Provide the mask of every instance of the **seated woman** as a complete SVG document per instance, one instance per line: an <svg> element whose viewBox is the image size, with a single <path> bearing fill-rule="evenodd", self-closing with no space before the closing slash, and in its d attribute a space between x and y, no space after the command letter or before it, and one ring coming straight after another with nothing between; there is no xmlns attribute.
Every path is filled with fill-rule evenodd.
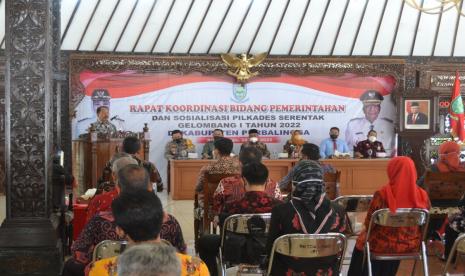
<svg viewBox="0 0 465 276"><path fill-rule="evenodd" d="M420 208L429 209L430 205L427 193L422 189L417 186L415 182L417 177L415 166L412 160L407 157L395 157L388 164L387 172L389 179L388 183L375 193L366 217L363 230L357 240L353 253L349 270L347 275L367 275L367 260L363 265L364 245L366 239L367 231L372 214L377 210L385 208L389 208L393 214L399 208ZM407 227L395 228L374 226L370 235L370 249L372 252L403 253L411 252L419 248L421 237L421 233L419 227ZM372 265L373 275L396 275L400 261L376 261L371 261Z"/></svg>
<svg viewBox="0 0 465 276"><path fill-rule="evenodd" d="M437 163L430 166L428 170L434 172L448 173L449 172L465 172L465 164L460 162L460 145L453 141L448 141L441 144L438 150L438 159ZM429 235L432 235L432 239L442 241L437 243L439 255L442 255L443 248L442 238L446 231L448 231L449 241L446 241L445 255L447 259L447 256L456 237L453 228L448 227L449 221L447 218L445 220L438 218L432 218L429 223ZM417 180L417 185L423 188L426 173ZM432 205L434 206L441 205L441 207L444 203L432 201ZM449 242L453 242L450 245Z"/></svg>
<svg viewBox="0 0 465 276"><path fill-rule="evenodd" d="M307 143L307 141L303 139L301 130L295 130L291 132L291 139L287 140L285 145L283 146L284 152L288 152L289 158L295 158L299 157L301 150L303 144Z"/></svg>
<svg viewBox="0 0 465 276"><path fill-rule="evenodd" d="M465 172L465 163L460 163L460 156L461 152L460 145L453 141L448 141L441 144L438 150L438 161L436 164L432 164L429 168L430 171L435 172ZM426 174L418 179L417 184L423 188L424 180Z"/></svg>
<svg viewBox="0 0 465 276"><path fill-rule="evenodd" d="M346 228L345 212L338 206L332 203L325 195L325 189L321 167L316 161L304 160L298 163L294 172L293 178L292 197L289 202L279 205L273 208L271 217L269 237L267 243L266 252L271 252L273 242L282 235L295 233L316 234L332 232L343 232ZM276 253L274 259L273 264L272 275L294 275L293 273L308 275L326 275L327 273L336 275L339 268L335 264L335 257L324 257L315 259L314 263L309 264L308 260L289 257Z"/></svg>

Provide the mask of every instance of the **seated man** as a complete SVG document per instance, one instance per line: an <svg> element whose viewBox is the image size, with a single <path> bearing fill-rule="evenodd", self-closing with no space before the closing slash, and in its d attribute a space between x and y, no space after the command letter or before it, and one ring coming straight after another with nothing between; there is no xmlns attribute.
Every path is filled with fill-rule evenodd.
<svg viewBox="0 0 465 276"><path fill-rule="evenodd" d="M349 149L345 141L341 139L338 139L339 135L339 128L335 127L331 127L330 131L329 133L330 137L323 140L320 145L320 152L321 158L330 158L334 155L336 151L340 153L348 153Z"/></svg>
<svg viewBox="0 0 465 276"><path fill-rule="evenodd" d="M225 138L220 138L214 142L214 153L218 158L216 162L208 164L201 168L199 175L198 181L196 187L196 192L199 193L203 190L203 186L206 180L207 175L212 174L240 174L240 165L238 161L234 158L230 156L231 152L233 148L233 143L231 139Z"/></svg>
<svg viewBox="0 0 465 276"><path fill-rule="evenodd" d="M131 155L137 161L139 165L143 167L149 172L150 182L155 184L158 192L163 191L163 184L162 179L157 168L152 162L140 159L137 153L138 153L141 147L140 140L136 137L130 136L123 139L123 151Z"/></svg>
<svg viewBox="0 0 465 276"><path fill-rule="evenodd" d="M259 140L258 130L256 129L250 129L248 133L249 135L249 141L242 144L241 147L240 151L247 147L254 147L260 150L262 154L263 157L270 158L270 153L268 149L267 148L266 144L260 141Z"/></svg>
<svg viewBox="0 0 465 276"><path fill-rule="evenodd" d="M191 140L183 138L183 133L179 130L175 130L171 131L172 141L168 142L165 147L165 158L169 160L170 159L186 158L188 157L188 153L195 153L195 145L191 143L193 142Z"/></svg>
<svg viewBox="0 0 465 276"><path fill-rule="evenodd" d="M273 207L281 203L281 201L272 197L265 192L265 188L268 178L268 170L265 165L258 163L250 163L242 166L242 177L245 181L245 192L243 198L229 203L225 204L221 218L226 217L230 215L237 214L266 213L270 213ZM205 262L211 272L211 275L216 275L217 270L216 263L216 258L220 244L221 235L203 235L199 241L199 255Z"/></svg>
<svg viewBox="0 0 465 276"><path fill-rule="evenodd" d="M377 132L374 130L370 130L367 136L367 140L362 141L358 142L355 151L355 157L358 158L378 158L377 153L385 153L385 150L382 143L378 141L377 140Z"/></svg>
<svg viewBox="0 0 465 276"><path fill-rule="evenodd" d="M302 146L301 157L299 161L283 179L279 183L279 188L282 192L287 190L290 191L290 187L291 181L296 170L298 166L297 166L301 161L310 160L314 161L318 163L322 169L323 176L326 173L337 173L333 166L329 164L323 164L319 161L320 157L320 150L318 146L311 143L307 143Z"/></svg>
<svg viewBox="0 0 465 276"><path fill-rule="evenodd" d="M114 198L118 196L121 191L120 187L118 184L118 178L117 176L119 171L123 168L128 165L133 164L137 165L137 161L133 158L129 156L124 156L123 156L111 161L112 167L111 165L112 177L115 185L113 189L108 192L105 192L94 196L89 203L87 209L86 219L86 223L95 215L100 212L107 211L111 209L111 204Z"/></svg>
<svg viewBox="0 0 465 276"><path fill-rule="evenodd" d="M213 140L209 141L206 143L205 144L202 151L202 159L214 159L213 152L215 148L214 146L214 142L219 139L223 137L224 137L223 130L219 129L215 129L212 134L213 138Z"/></svg>
<svg viewBox="0 0 465 276"><path fill-rule="evenodd" d="M91 261L94 248L98 243L104 240L122 240L117 234L113 215L111 209L97 214L88 222L72 246L72 257L65 263L63 275L83 275L85 266ZM124 166L118 173L118 184L122 193L131 193L136 194L142 191L152 191L152 185L150 184L148 175L145 169L137 165L131 165ZM167 214L163 223L163 226L160 234L161 238L168 241L181 252L185 252L186 248L180 225L174 217Z"/></svg>
<svg viewBox="0 0 465 276"><path fill-rule="evenodd" d="M129 248L134 245L139 244L157 244L161 243L161 235L162 225L164 214L160 199L152 192L146 191L140 191L137 193L123 193L112 202L112 209L117 233L120 238L126 237L127 239ZM181 265L181 274L176 275L209 275L207 267L199 259L184 254L176 253ZM113 276L117 269L118 257L112 257L103 259L89 265L89 271L88 275L102 276L106 275Z"/></svg>
<svg viewBox="0 0 465 276"><path fill-rule="evenodd" d="M180 260L174 248L161 242L151 243L146 243L136 244L125 250L117 259L117 275L127 275L142 276L149 272L153 275L173 276L177 276L181 275L181 265Z"/></svg>
<svg viewBox="0 0 465 276"><path fill-rule="evenodd" d="M221 180L214 194L213 199L213 213L219 215L223 210L223 206L227 203L233 202L242 198L245 192L243 178L239 175L230 177ZM240 153L239 157L239 161L242 166L252 163L260 163L262 159L261 151L254 147L245 147ZM282 195L276 182L268 177L265 187L265 192L270 196L280 200L282 199Z"/></svg>

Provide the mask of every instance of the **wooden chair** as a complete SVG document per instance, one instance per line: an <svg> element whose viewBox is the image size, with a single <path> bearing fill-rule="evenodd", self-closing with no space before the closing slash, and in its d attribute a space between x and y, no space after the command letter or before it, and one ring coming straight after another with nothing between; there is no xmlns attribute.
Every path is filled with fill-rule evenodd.
<svg viewBox="0 0 465 276"><path fill-rule="evenodd" d="M214 227L210 228L213 221L213 215L211 211L213 204L213 196L218 186L220 181L225 178L235 176L235 174L207 174L206 179L203 186L203 229L204 233L211 233Z"/></svg>
<svg viewBox="0 0 465 276"><path fill-rule="evenodd" d="M210 233L210 227L213 221L213 217L211 212L211 208L213 203L213 195L221 180L228 177L236 176L236 174L207 174L205 181L203 184L203 206L201 206L198 194L195 194L194 203L194 231L195 249L198 253L198 239L205 233Z"/></svg>
<svg viewBox="0 0 465 276"><path fill-rule="evenodd" d="M425 189L427 192L432 205L432 207L430 211L431 219L438 220L442 220L446 218L449 213L457 212L458 203L464 194L465 188L465 172L452 172L446 173L427 171L425 176L424 185Z"/></svg>
<svg viewBox="0 0 465 276"><path fill-rule="evenodd" d="M325 173L323 177L323 180L325 184L327 197L331 200L332 200L336 199L339 195L339 190L340 176L341 172L339 171L334 172L336 173Z"/></svg>
<svg viewBox="0 0 465 276"><path fill-rule="evenodd" d="M456 206L458 202L461 198L465 190L465 172L454 172L444 173L428 171L426 173L424 184L426 190L434 207L436 201L439 205L448 206Z"/></svg>

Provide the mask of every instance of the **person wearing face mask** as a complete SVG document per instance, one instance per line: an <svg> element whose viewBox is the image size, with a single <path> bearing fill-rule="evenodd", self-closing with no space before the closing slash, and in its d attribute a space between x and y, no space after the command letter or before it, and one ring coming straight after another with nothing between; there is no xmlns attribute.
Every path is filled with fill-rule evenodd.
<svg viewBox="0 0 465 276"><path fill-rule="evenodd" d="M350 120L347 125L345 133L345 140L349 148L356 147L357 143L363 140L366 133L370 130L378 130L378 140L384 144L388 150L392 149L394 142L394 125L392 120L384 117L380 117L381 108L381 104L384 99L383 95L377 91L372 90L368 90L361 95L360 99L363 104L364 117L356 118Z"/></svg>
<svg viewBox="0 0 465 276"><path fill-rule="evenodd" d="M263 157L270 158L270 153L265 143L259 141L258 134L258 130L256 129L250 129L248 133L249 135L249 141L242 144L241 148L241 152L244 147L255 147L261 151L263 156Z"/></svg>
<svg viewBox="0 0 465 276"><path fill-rule="evenodd" d="M202 151L202 159L213 159L214 143L217 140L223 137L224 137L223 130L219 129L215 129L212 134L213 138L213 140L211 140L206 143L205 144Z"/></svg>
<svg viewBox="0 0 465 276"><path fill-rule="evenodd" d="M358 158L375 158L377 157L377 153L385 153L385 150L382 143L379 141L377 141L377 132L374 130L370 130L367 136L367 140L362 141L357 144L355 151L355 157Z"/></svg>
<svg viewBox="0 0 465 276"><path fill-rule="evenodd" d="M320 152L321 158L330 158L334 155L336 151L340 153L345 153L349 152L349 149L345 141L341 139L338 139L339 135L339 128L335 127L331 127L330 132L329 131L330 138L328 138L322 141L320 145Z"/></svg>
<svg viewBox="0 0 465 276"><path fill-rule="evenodd" d="M287 152L290 158L291 158L294 152L294 158L298 158L300 154L301 150L303 144L307 143L307 141L303 139L302 132L299 130L293 130L291 134L291 138L287 141L283 148L284 148L284 152Z"/></svg>
<svg viewBox="0 0 465 276"><path fill-rule="evenodd" d="M179 130L175 130L171 131L172 141L168 142L165 147L165 158L169 160L170 159L175 159L185 157L187 158L187 154L190 153L194 153L195 151L195 145L193 145L192 141L188 139L183 138L183 133Z"/></svg>

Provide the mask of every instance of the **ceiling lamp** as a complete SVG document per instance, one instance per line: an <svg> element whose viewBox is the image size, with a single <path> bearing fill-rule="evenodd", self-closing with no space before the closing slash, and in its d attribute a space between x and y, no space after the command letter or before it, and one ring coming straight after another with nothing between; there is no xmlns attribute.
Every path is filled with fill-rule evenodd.
<svg viewBox="0 0 465 276"><path fill-rule="evenodd" d="M465 14L461 11L462 5L463 0L433 0L435 1L429 0L404 0L408 5L422 12L429 14L439 14L448 11L454 7L461 16L465 16Z"/></svg>

